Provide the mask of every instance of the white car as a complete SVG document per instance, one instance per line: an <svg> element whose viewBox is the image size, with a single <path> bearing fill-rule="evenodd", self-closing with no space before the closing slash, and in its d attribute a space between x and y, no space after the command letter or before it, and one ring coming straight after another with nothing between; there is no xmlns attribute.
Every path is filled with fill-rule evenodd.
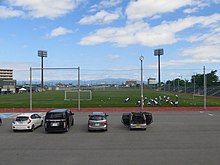
<svg viewBox="0 0 220 165"><path fill-rule="evenodd" d="M20 130L27 130L34 131L34 129L43 125L43 118L39 115L36 113L22 113L24 114L19 114L16 118L12 123L12 129L13 131Z"/></svg>

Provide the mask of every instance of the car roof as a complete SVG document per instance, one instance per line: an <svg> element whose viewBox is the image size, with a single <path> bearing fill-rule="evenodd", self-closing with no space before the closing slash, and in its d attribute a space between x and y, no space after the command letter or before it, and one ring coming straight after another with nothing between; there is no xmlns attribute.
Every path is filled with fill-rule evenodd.
<svg viewBox="0 0 220 165"><path fill-rule="evenodd" d="M88 116L106 116L106 113L104 112L93 112Z"/></svg>
<svg viewBox="0 0 220 165"><path fill-rule="evenodd" d="M55 109L48 112L51 113L58 113L62 112L62 113L68 110L66 109Z"/></svg>
<svg viewBox="0 0 220 165"><path fill-rule="evenodd" d="M23 116L28 117L34 114L37 114L35 113L22 113L16 116L19 117Z"/></svg>
<svg viewBox="0 0 220 165"><path fill-rule="evenodd" d="M141 112L132 112L132 115L137 116L143 116L143 113Z"/></svg>

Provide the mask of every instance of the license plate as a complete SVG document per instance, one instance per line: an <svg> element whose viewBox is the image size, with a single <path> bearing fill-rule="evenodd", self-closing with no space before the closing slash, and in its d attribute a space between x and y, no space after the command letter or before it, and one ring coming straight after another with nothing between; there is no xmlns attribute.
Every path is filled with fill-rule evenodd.
<svg viewBox="0 0 220 165"><path fill-rule="evenodd" d="M141 128L141 125L136 125L136 128Z"/></svg>
<svg viewBox="0 0 220 165"><path fill-rule="evenodd" d="M58 123L51 123L51 126L58 126L60 124Z"/></svg>
<svg viewBox="0 0 220 165"><path fill-rule="evenodd" d="M100 126L100 124L95 124L95 126Z"/></svg>

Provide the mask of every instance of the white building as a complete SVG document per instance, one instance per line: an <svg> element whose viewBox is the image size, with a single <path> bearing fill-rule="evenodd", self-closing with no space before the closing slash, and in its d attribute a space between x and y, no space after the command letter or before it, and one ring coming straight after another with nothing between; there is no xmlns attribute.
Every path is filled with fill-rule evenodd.
<svg viewBox="0 0 220 165"><path fill-rule="evenodd" d="M2 94L15 93L16 87L16 80L13 80L13 70L11 69L0 69L0 94Z"/></svg>

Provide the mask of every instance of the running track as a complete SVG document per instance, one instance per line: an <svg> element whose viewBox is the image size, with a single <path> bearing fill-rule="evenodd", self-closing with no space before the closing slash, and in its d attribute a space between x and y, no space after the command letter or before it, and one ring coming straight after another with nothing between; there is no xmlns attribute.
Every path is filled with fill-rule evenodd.
<svg viewBox="0 0 220 165"><path fill-rule="evenodd" d="M143 111L156 112L158 111L163 112L176 111L174 112L181 111L179 112L186 111L220 111L220 107L208 107L205 109L202 107L146 107L148 108L144 108ZM92 112L96 111L113 112L127 112L136 111L140 111L140 108L82 108L79 110L76 108L66 108L71 110L74 112ZM0 113L12 112L16 113L25 112L30 112L30 109L28 108L0 108ZM46 112L55 108L34 108L33 107L32 112Z"/></svg>

